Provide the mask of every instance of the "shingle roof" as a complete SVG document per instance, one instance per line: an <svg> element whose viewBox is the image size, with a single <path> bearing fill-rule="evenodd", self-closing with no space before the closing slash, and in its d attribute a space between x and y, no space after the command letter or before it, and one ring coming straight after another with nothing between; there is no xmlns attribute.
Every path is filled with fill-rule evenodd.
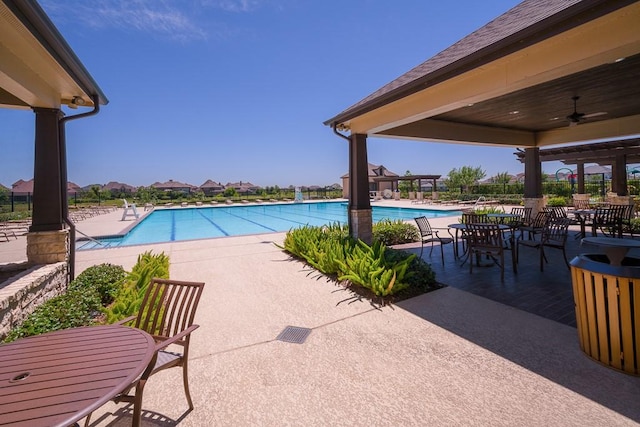
<svg viewBox="0 0 640 427"><path fill-rule="evenodd" d="M392 81L324 123L326 125L343 122L369 111L462 73L556 34L570 27L585 23L580 19L575 19L576 15L600 5L602 9L622 7L635 1L589 0L526 0L511 9L441 52ZM565 22L561 27L560 22Z"/></svg>
<svg viewBox="0 0 640 427"><path fill-rule="evenodd" d="M210 180L212 179L209 179L198 188L223 188L224 186L220 183L215 183L217 182Z"/></svg>
<svg viewBox="0 0 640 427"><path fill-rule="evenodd" d="M103 190L119 190L124 189L130 191L134 191L136 188L133 186L123 183L112 181L103 186Z"/></svg>
<svg viewBox="0 0 640 427"><path fill-rule="evenodd" d="M169 189L174 188L196 188L195 186L190 184L180 182L178 181L170 180L168 181L163 183L157 182L151 185L154 187L159 188Z"/></svg>

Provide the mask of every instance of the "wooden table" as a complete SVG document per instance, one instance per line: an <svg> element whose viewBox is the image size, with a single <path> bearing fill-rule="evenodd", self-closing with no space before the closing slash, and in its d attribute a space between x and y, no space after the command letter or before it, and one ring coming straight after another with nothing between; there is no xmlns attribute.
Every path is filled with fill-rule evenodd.
<svg viewBox="0 0 640 427"><path fill-rule="evenodd" d="M115 325L68 329L22 339L0 346L0 426L70 426L100 407L121 392L143 372L153 359L155 347L153 338L145 332L137 329Z"/></svg>
<svg viewBox="0 0 640 427"><path fill-rule="evenodd" d="M606 237L584 237L581 242L583 244L585 243L601 247L603 251L609 260L611 266L621 266L621 264L629 250L635 248L640 248L640 241L636 240Z"/></svg>

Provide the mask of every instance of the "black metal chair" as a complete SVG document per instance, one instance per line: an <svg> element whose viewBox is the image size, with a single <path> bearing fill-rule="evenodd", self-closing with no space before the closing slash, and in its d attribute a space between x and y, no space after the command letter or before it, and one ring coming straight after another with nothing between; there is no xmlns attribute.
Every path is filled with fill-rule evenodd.
<svg viewBox="0 0 640 427"><path fill-rule="evenodd" d="M444 265L444 256L443 245L452 243L454 239L449 229L446 229L451 237L441 237L438 233L439 230L445 230L445 228L433 228L425 216L415 218L415 221L418 227L421 237L421 246L420 259L422 256L425 243L431 243L431 247L429 255L430 257L433 250L434 242L438 242L440 245L442 264Z"/></svg>
<svg viewBox="0 0 640 427"><path fill-rule="evenodd" d="M470 273L473 273L474 255L475 255L478 266L483 255L493 260L493 262L499 266L501 270L501 281L504 281L504 256L505 244L502 232L498 224L490 223L471 223L467 225L469 230L468 234Z"/></svg>
<svg viewBox="0 0 640 427"><path fill-rule="evenodd" d="M566 218L550 218L543 227L540 240L522 240L518 241L518 258L520 255L520 246L522 246L536 249L538 251L540 260L540 271L544 271L544 262L548 262L544 250L545 247L554 248L562 250L564 261L569 269L569 263L566 254L566 242L568 234L568 228L572 223L570 219Z"/></svg>
<svg viewBox="0 0 640 427"><path fill-rule="evenodd" d="M519 228L520 230L519 240L524 240L524 234L527 233L528 235L528 239L531 240L535 238L535 235L540 234L545 226L545 225L550 217L550 213L543 211L539 211L530 223L524 225Z"/></svg>

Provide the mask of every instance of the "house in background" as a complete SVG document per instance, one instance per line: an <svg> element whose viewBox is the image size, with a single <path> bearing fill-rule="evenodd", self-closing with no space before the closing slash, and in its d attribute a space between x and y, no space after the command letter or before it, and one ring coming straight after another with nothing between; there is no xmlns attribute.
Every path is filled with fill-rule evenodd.
<svg viewBox="0 0 640 427"><path fill-rule="evenodd" d="M122 195L129 195L136 191L136 187L123 183L112 181L101 187L103 191L107 190L110 191L113 197L118 197Z"/></svg>
<svg viewBox="0 0 640 427"><path fill-rule="evenodd" d="M217 183L209 178L207 181L202 184L199 188L206 196L213 196L224 193L225 187L221 183Z"/></svg>
<svg viewBox="0 0 640 427"><path fill-rule="evenodd" d="M235 183L227 183L224 188L229 188L229 187L233 188L240 194L255 194L260 187L253 184L249 182L240 181Z"/></svg>
<svg viewBox="0 0 640 427"><path fill-rule="evenodd" d="M170 180L164 183L156 182L150 185L160 191L170 191L181 192L185 194L189 194L197 188L196 186L190 184L184 183L178 181Z"/></svg>
<svg viewBox="0 0 640 427"><path fill-rule="evenodd" d="M368 166L368 182L370 192L375 191L381 192L387 189L392 191L398 188L398 180L392 180L378 181L378 178L388 178L399 177L399 175L387 169L382 165L377 165L369 163ZM349 173L341 176L342 181L343 197L345 198L349 198Z"/></svg>

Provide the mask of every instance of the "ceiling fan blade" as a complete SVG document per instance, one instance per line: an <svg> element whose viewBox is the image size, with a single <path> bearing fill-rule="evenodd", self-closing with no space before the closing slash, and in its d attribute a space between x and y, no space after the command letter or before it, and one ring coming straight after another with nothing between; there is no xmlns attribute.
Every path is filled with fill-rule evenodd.
<svg viewBox="0 0 640 427"><path fill-rule="evenodd" d="M608 112L598 112L594 113L585 114L583 117L584 118L590 118L599 116L608 114L606 113Z"/></svg>

